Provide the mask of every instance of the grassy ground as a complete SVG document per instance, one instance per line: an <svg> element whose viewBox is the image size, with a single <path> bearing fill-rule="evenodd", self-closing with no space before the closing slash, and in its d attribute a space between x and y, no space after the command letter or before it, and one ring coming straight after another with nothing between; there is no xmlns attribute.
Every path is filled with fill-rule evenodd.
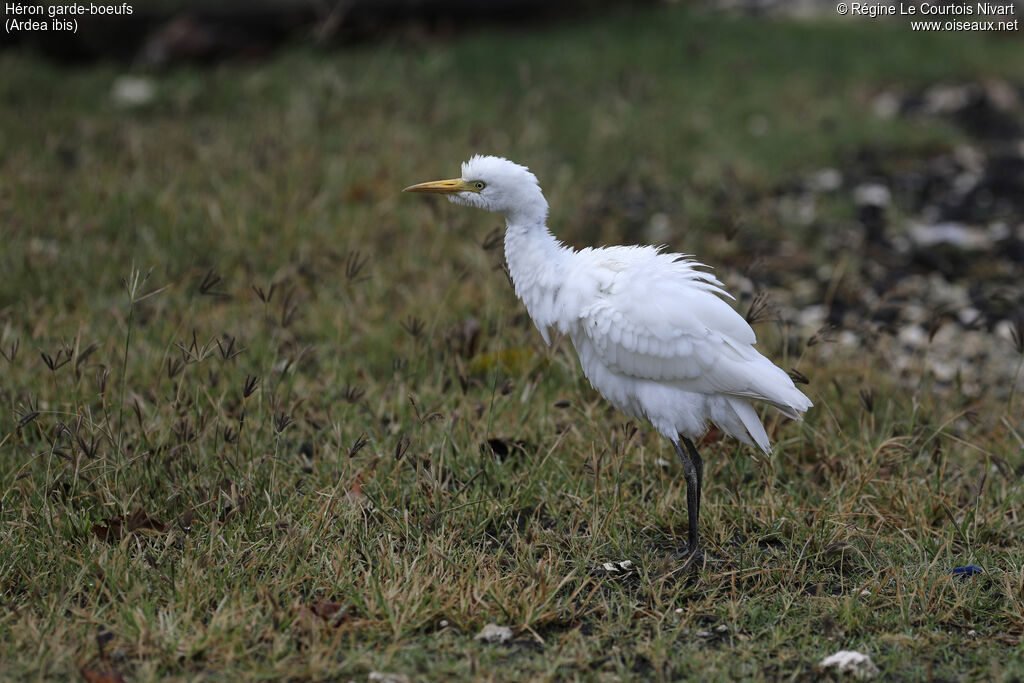
<svg viewBox="0 0 1024 683"><path fill-rule="evenodd" d="M673 248L698 254L727 277L758 256L778 289L792 285L786 254L804 253L830 268L820 231L852 219L850 202L835 197L817 229L766 219L742 203L731 206L739 239L723 239L718 210L736 191L759 197L790 176L836 164L864 145L920 155L958 145L961 133L940 121L882 120L870 114L871 97L881 89L961 79L1024 78L1020 42L963 34L917 34L878 22L802 25L698 16L667 8L533 31L488 32L418 47L376 46L333 55L295 50L263 63L161 73L152 105L126 110L111 101L113 66L62 70L13 53L0 56L0 223L3 233L0 288L0 655L5 677L54 677L111 672L131 679L257 677L365 679L370 671L404 673L414 679L810 678L823 657L841 648L866 651L889 677L1018 679L1024 675L1024 581L1020 401L993 390L977 398L896 381L884 354L808 342L805 333L766 322L757 327L764 351L807 376L814 407L803 424L770 420L777 454L764 461L731 441L708 439L702 533L718 563L685 577L665 558L685 537L685 491L670 449L645 425L627 423L587 386L566 341L546 350L501 274L495 217L399 194L405 184L457 174L458 163L476 151L500 153L533 166L552 201L555 232L576 245L641 240L650 214L667 216ZM511 643L487 645L472 637L489 621L512 628ZM601 563L629 559L640 571L618 579L593 573ZM971 563L986 572L965 582L951 578L950 569Z"/></svg>

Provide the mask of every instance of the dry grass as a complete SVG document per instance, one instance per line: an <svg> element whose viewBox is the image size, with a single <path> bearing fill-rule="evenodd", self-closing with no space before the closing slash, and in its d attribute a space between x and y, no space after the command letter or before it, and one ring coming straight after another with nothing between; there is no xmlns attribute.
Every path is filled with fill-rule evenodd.
<svg viewBox="0 0 1024 683"><path fill-rule="evenodd" d="M796 26L697 17L673 9L524 34L490 34L425 48L375 48L344 54L288 53L269 63L160 74L157 103L137 111L110 104L110 67L63 71L11 54L0 56L2 253L0 469L0 655L7 676L64 678L78 671L119 673L132 679L254 677L359 678L376 669L423 679L813 678L820 658L844 648L868 652L888 677L1019 679L1024 628L1020 396L1009 406L996 387L979 397L896 380L881 352L808 343L808 333L781 323L758 324L763 350L806 375L816 407L802 424L771 420L777 455L764 461L730 441L708 439L702 532L717 563L688 578L666 559L685 534L685 491L670 449L644 425L624 423L584 382L567 342L546 350L506 284L490 217L398 195L403 185L449 173L473 151L498 151L535 167L553 203L555 230L573 242L638 240L654 211L670 217L673 246L722 265L725 277L757 256L779 289L794 283L785 266L793 248L830 263L814 232L735 208L739 239L725 240L714 223L714 190L760 195L789 174L812 170L862 144L893 145L908 154L958 143L958 133L941 124L874 120L867 112L871 92L891 84L980 76L1023 77L1018 45L966 36L914 36L879 25ZM486 646L472 637L492 620L515 630L510 644ZM630 559L638 570L618 578L593 571L603 563ZM753 113L770 121L765 137L747 133ZM958 581L950 570L980 564L985 574ZM829 214L849 221L849 206L836 199Z"/></svg>

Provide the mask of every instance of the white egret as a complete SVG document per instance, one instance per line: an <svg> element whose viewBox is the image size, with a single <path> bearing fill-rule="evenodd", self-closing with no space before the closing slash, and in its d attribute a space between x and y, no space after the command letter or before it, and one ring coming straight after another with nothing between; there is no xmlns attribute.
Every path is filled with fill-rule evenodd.
<svg viewBox="0 0 1024 683"><path fill-rule="evenodd" d="M698 538L703 462L692 441L705 433L709 424L749 445L771 452L768 436L751 402L764 402L797 421L812 404L786 373L754 349L755 334L747 322L727 302L722 283L690 257L650 246L620 246L575 250L560 243L546 228L548 205L534 175L525 167L499 157L478 155L463 164L461 178L421 183L404 191L445 194L453 202L504 214L506 220L505 255L515 290L547 344L552 329L569 336L591 385L623 413L647 420L672 443L682 465L686 482L688 521L686 564L704 561Z"/></svg>

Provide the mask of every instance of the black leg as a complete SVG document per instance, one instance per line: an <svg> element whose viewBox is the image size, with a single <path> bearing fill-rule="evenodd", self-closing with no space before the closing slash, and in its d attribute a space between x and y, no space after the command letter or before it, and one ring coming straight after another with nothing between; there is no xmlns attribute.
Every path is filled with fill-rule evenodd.
<svg viewBox="0 0 1024 683"><path fill-rule="evenodd" d="M699 510L701 502L703 471L703 462L701 457L692 441L685 437L681 437L695 468L697 477L697 501Z"/></svg>
<svg viewBox="0 0 1024 683"><path fill-rule="evenodd" d="M700 500L700 489L702 477L703 463L691 441L682 436L682 438L690 454L683 450L678 442L672 442L682 465L686 482L688 518L688 539L687 558L684 565L688 566L695 562L702 563L703 559L703 553L699 547L698 531ZM696 458L691 460L691 454Z"/></svg>

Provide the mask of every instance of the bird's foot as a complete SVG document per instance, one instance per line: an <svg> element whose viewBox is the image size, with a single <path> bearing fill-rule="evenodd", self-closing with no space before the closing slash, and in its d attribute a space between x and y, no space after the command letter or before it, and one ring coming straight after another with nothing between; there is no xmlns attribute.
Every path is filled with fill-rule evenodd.
<svg viewBox="0 0 1024 683"><path fill-rule="evenodd" d="M719 561L712 556L706 555L700 547L696 547L692 552L687 546L669 556L669 561L675 564L679 564L678 568L684 572L703 568L707 564L713 564Z"/></svg>
<svg viewBox="0 0 1024 683"><path fill-rule="evenodd" d="M682 562L680 569L684 572L702 568L705 562L705 554L699 547L695 547L691 552L689 548L679 554L682 556L679 558Z"/></svg>

